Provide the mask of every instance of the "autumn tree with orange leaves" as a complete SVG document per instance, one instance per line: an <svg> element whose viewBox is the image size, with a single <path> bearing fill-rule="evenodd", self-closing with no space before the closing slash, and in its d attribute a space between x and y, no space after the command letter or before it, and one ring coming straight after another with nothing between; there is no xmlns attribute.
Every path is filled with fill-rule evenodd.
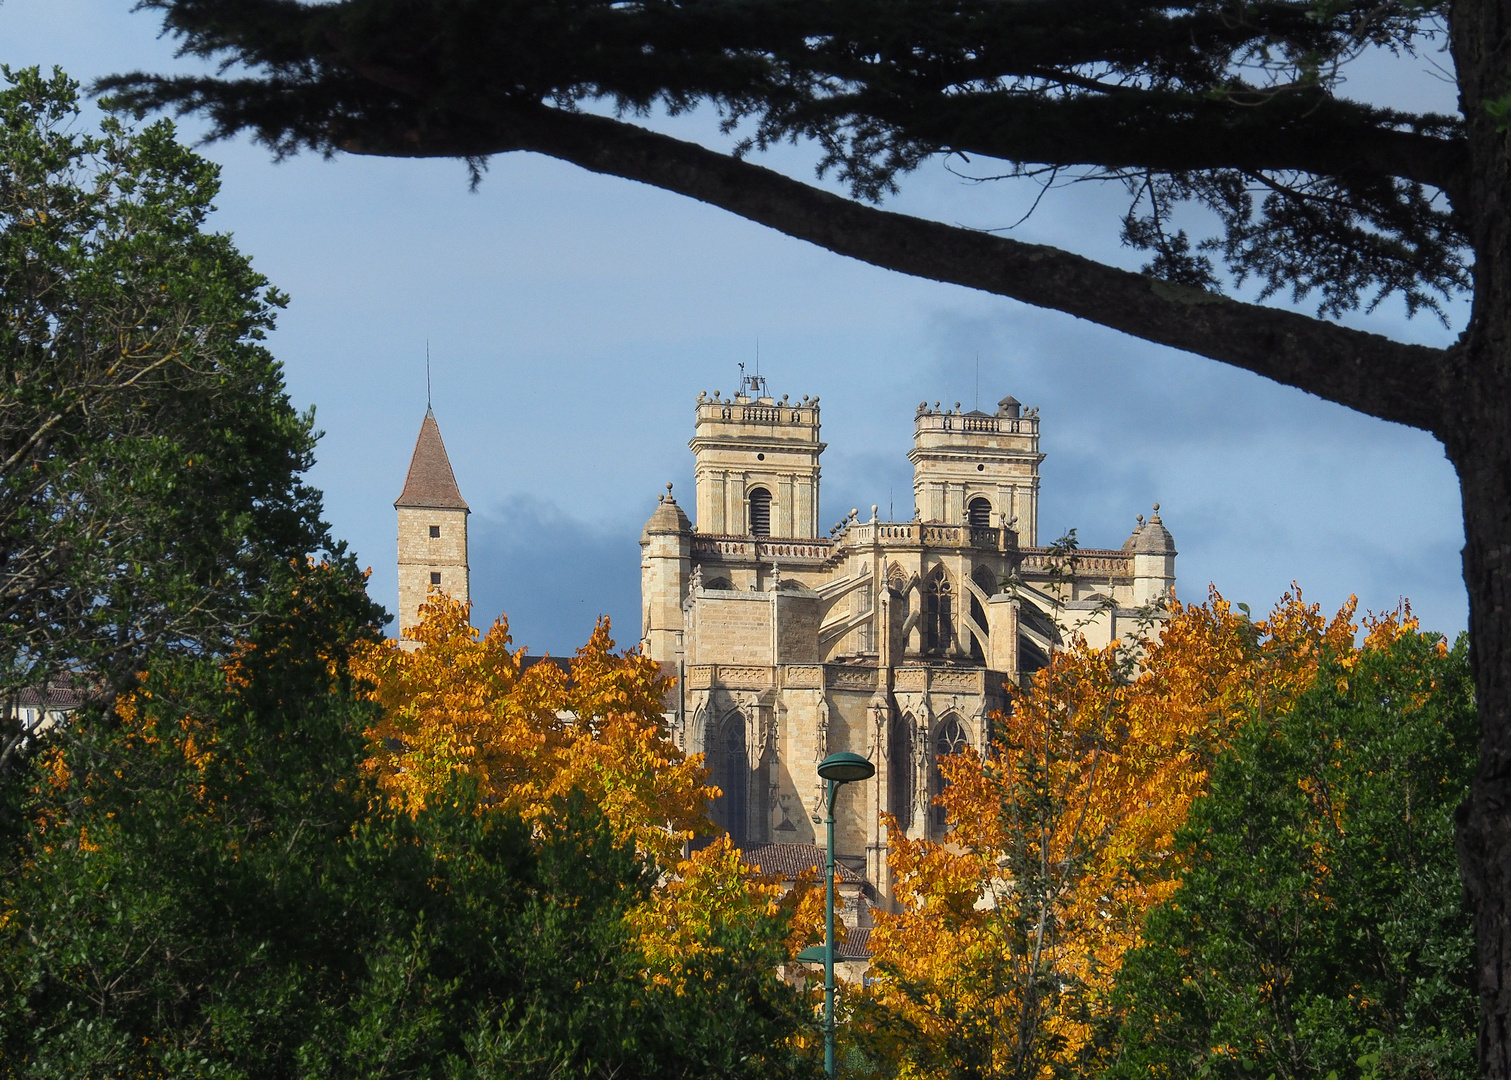
<svg viewBox="0 0 1511 1080"><path fill-rule="evenodd" d="M700 760L685 755L662 730L662 696L668 684L653 662L633 651L616 654L607 621L601 619L589 641L571 658L570 676L554 663L522 664L523 650L513 650L505 617L481 635L469 625L466 605L437 593L420 608L421 623L405 632L415 649L388 640L359 649L353 660L353 675L367 682L381 716L368 732L371 752L365 764L393 803L413 813L449 790L458 775L476 781L483 803L537 820L559 796L578 790L601 809L612 826L665 869L676 864L686 840L712 831L705 810L711 795Z"/></svg>
<svg viewBox="0 0 1511 1080"><path fill-rule="evenodd" d="M899 912L880 915L873 936L875 984L859 1006L854 1034L868 1054L892 1062L896 1076L1008 1077L1035 1080L1089 1070L1096 1065L1095 1025L1105 1015L1122 956L1138 941L1143 915L1175 890L1181 870L1173 842L1217 755L1248 719L1286 710L1314 680L1322 657L1354 654L1353 601L1329 620L1295 593L1285 596L1267 620L1253 623L1214 592L1204 606L1175 606L1157 641L1145 641L1136 672L1119 645L1095 650L1079 640L1036 675L1030 689L1009 688L1010 707L994 718L994 743L985 760L966 753L940 763L949 784L941 798L951 829L947 843L909 840L893 831L888 852Z"/></svg>
<svg viewBox="0 0 1511 1080"><path fill-rule="evenodd" d="M724 835L684 857L686 842L718 833L707 812L716 789L709 786L701 755L687 755L673 743L662 722L662 696L669 683L653 662L633 650L616 654L606 619L570 661L570 674L549 661L525 668L503 617L482 635L469 625L466 605L437 593L420 608L420 624L405 631L409 646L390 641L362 646L353 660L353 673L369 685L369 696L379 707L379 720L367 731L370 750L365 766L394 805L413 813L452 791L459 776L477 784L484 804L536 822L553 813L562 797L578 791L599 809L615 832L655 864L662 882L629 917L656 979L672 983L688 975L691 959L759 937L764 924L786 917L789 953L811 942L822 923L822 906L809 889L784 897L782 886L763 876Z"/></svg>

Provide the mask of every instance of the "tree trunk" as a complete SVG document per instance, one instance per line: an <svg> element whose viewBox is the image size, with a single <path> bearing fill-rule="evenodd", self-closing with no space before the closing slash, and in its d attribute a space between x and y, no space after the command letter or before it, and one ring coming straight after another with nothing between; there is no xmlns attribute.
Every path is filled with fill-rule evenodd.
<svg viewBox="0 0 1511 1080"><path fill-rule="evenodd" d="M1470 628L1481 736L1481 759L1470 800L1459 812L1459 848L1461 869L1474 910L1480 995L1480 1053L1483 1075L1491 1080L1511 1079L1511 912L1511 452L1511 424L1503 407L1497 424L1480 421L1477 444L1458 463L1465 517L1464 573L1470 599ZM1506 401L1503 382L1499 400Z"/></svg>
<svg viewBox="0 0 1511 1080"><path fill-rule="evenodd" d="M1438 429L1460 478L1465 527L1464 572L1470 606L1470 629L1481 737L1481 760L1470 799L1459 813L1459 850L1461 869L1474 910L1481 1012L1479 1046L1482 1074L1490 1080L1511 1080L1511 159L1507 132L1485 106L1511 90L1511 7L1502 0L1456 0L1450 10L1450 33L1471 157L1470 175L1461 212L1475 250L1475 299L1470 323L1444 370L1440 390L1444 413Z"/></svg>

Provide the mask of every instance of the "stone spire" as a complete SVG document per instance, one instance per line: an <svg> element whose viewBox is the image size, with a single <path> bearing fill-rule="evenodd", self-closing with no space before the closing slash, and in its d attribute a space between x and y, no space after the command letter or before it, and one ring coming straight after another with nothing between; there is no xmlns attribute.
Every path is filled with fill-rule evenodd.
<svg viewBox="0 0 1511 1080"><path fill-rule="evenodd" d="M417 440L402 492L394 504L395 508L437 508L470 511L459 490L433 411L428 407Z"/></svg>
<svg viewBox="0 0 1511 1080"><path fill-rule="evenodd" d="M427 407L401 495L395 502L398 530L399 624L401 633L417 624L420 606L432 592L445 593L464 604L470 603L467 525L470 510L459 490L433 412Z"/></svg>

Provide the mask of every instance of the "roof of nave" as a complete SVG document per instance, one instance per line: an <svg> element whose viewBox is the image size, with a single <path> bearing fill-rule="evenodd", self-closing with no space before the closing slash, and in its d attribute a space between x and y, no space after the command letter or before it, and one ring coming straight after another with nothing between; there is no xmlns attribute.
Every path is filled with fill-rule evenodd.
<svg viewBox="0 0 1511 1080"><path fill-rule="evenodd" d="M433 412L428 407L417 440L403 489L394 507L456 509L471 510L460 494Z"/></svg>

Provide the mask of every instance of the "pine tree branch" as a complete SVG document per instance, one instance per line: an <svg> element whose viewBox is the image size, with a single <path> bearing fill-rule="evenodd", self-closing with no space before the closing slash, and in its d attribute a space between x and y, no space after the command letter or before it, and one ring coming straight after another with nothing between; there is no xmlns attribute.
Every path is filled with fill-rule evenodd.
<svg viewBox="0 0 1511 1080"><path fill-rule="evenodd" d="M883 118L926 143L958 151L1036 165L1148 169L1173 172L1215 169L1300 172L1322 176L1393 176L1438 188L1452 200L1462 197L1467 161L1464 140L1390 128L1377 109L1322 94L1278 96L1263 108L1238 106L1185 93L1133 90L1120 93L1059 96L980 94L924 99L922 106L866 97L836 99L828 108Z"/></svg>
<svg viewBox="0 0 1511 1080"><path fill-rule="evenodd" d="M1435 432L1444 421L1446 351L1399 342L1304 315L1247 303L1108 266L1069 252L871 207L827 192L743 160L614 119L542 107L514 111L503 123L494 111L490 131L471 118L382 133L366 123L359 134L330 133L330 144L351 153L388 156L481 158L520 150L544 154L598 173L635 180L705 202L842 255L910 275L969 287L1067 313L1151 341L1228 363L1379 418Z"/></svg>

